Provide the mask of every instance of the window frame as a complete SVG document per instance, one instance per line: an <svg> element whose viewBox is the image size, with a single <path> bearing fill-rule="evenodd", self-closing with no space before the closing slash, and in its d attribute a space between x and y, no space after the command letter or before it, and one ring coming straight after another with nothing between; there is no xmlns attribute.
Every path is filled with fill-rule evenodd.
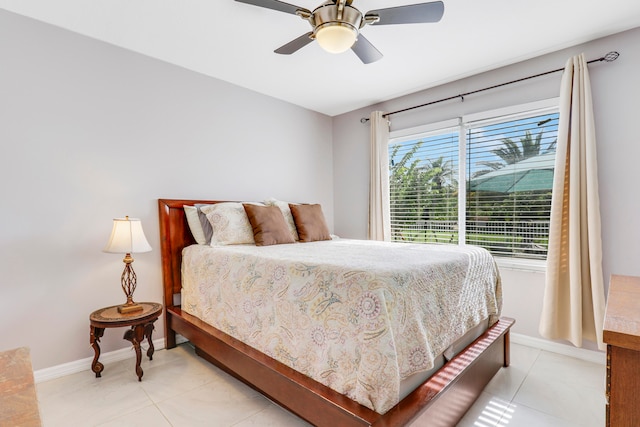
<svg viewBox="0 0 640 427"><path fill-rule="evenodd" d="M408 128L393 130L389 133L388 145L394 143L420 138L426 134L448 129L458 129L458 230L458 245L466 244L466 227L467 181L466 171L467 167L467 159L466 134L468 129L532 116L538 114L547 114L559 111L559 97L490 110L465 115L455 118ZM535 271L542 272L546 270L546 259L542 260L494 255L497 263L500 268L515 270Z"/></svg>

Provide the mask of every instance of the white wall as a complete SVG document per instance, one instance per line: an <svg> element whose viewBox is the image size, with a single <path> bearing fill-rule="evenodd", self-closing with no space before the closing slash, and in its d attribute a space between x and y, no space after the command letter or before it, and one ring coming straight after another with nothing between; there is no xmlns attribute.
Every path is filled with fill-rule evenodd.
<svg viewBox="0 0 640 427"><path fill-rule="evenodd" d="M367 108L334 117L333 137L335 232L343 237L366 238L367 218L369 139L369 126L359 121L373 110L393 111L563 67L570 56L584 52L588 60L598 58L613 50L620 52L620 59L611 63L593 63L590 67L597 135L603 246L603 266L606 284L610 274L640 275L640 201L638 185L640 181L640 169L637 165L640 149L635 127L640 116L640 80L638 71L640 67L640 28L629 31L424 91L405 96ZM558 96L561 73L551 75L466 97L462 103L459 99L391 116L392 131L469 114ZM503 269L504 299L503 315L517 319L513 332L539 337L538 328L544 285L544 273L515 271Z"/></svg>
<svg viewBox="0 0 640 427"><path fill-rule="evenodd" d="M0 223L0 351L21 346L30 346L34 370L90 357L88 315L97 308L125 302L120 283L123 256L101 253L109 235L114 216L140 217L153 252L135 255L134 265L138 278L137 301L162 301L162 295L157 198L207 198L223 200L261 200L271 196L286 200L321 202L331 228L333 223L331 118L199 74L0 10L0 180L2 184ZM130 346L122 339L123 329L107 330L102 341L103 352ZM162 320L156 324L155 339L164 335Z"/></svg>

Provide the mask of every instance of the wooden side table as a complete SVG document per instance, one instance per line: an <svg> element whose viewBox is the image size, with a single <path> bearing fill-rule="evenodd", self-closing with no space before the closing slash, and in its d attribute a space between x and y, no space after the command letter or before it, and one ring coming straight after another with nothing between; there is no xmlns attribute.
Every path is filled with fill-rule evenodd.
<svg viewBox="0 0 640 427"><path fill-rule="evenodd" d="M98 361L100 354L100 349L99 342L106 328L127 327L131 328L125 332L123 338L129 341L133 344L136 354L136 373L140 382L144 372L140 366L141 362L141 353L140 344L146 337L149 347L147 351L147 355L151 361L154 352L154 348L152 340L152 334L154 327L154 323L159 317L162 312L162 304L145 302L140 304L144 310L131 313L119 313L116 306L105 307L95 311L90 316L90 343L94 350L95 354L92 364L92 371L96 374L96 378L101 377L101 373L104 368L103 364Z"/></svg>

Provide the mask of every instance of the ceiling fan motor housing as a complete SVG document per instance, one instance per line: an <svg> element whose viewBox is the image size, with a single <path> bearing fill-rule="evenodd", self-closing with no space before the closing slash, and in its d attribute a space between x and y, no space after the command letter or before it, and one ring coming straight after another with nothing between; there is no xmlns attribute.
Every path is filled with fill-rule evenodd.
<svg viewBox="0 0 640 427"><path fill-rule="evenodd" d="M320 29L330 26L342 26L347 27L353 31L357 35L359 30L362 26L363 22L363 15L359 10L349 5L344 5L341 9L340 5L332 2L327 2L314 10L310 20L314 29L313 34L316 35Z"/></svg>

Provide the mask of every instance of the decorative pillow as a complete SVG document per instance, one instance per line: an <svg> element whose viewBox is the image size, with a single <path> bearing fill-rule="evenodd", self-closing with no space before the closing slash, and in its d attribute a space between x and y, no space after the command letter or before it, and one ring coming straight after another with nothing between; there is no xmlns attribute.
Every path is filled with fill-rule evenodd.
<svg viewBox="0 0 640 427"><path fill-rule="evenodd" d="M253 237L257 246L264 246L288 243L296 243L290 232L280 208L276 206L259 206L248 204L243 204L244 208L253 231Z"/></svg>
<svg viewBox="0 0 640 427"><path fill-rule="evenodd" d="M295 241L299 240L299 238L294 220L289 207L289 203L272 198L263 201L268 206L277 206L281 211L292 235Z"/></svg>
<svg viewBox="0 0 640 427"><path fill-rule="evenodd" d="M183 205L187 221L187 222L191 231L192 235L197 243L201 245L206 244L206 238L203 229L202 225L198 216L198 209L194 206Z"/></svg>
<svg viewBox="0 0 640 427"><path fill-rule="evenodd" d="M289 204L290 209L296 226L300 242L308 242L324 240L331 240L331 238L320 204Z"/></svg>
<svg viewBox="0 0 640 427"><path fill-rule="evenodd" d="M205 244L209 245L211 241L213 230L211 224L207 218L205 213L202 212L201 208L209 205L203 204L195 204L194 206L197 208L198 216L201 224L205 239Z"/></svg>
<svg viewBox="0 0 640 427"><path fill-rule="evenodd" d="M236 202L225 202L211 205L207 205L200 208L207 218L212 228L211 246L243 244L254 244L253 232L242 203Z"/></svg>

